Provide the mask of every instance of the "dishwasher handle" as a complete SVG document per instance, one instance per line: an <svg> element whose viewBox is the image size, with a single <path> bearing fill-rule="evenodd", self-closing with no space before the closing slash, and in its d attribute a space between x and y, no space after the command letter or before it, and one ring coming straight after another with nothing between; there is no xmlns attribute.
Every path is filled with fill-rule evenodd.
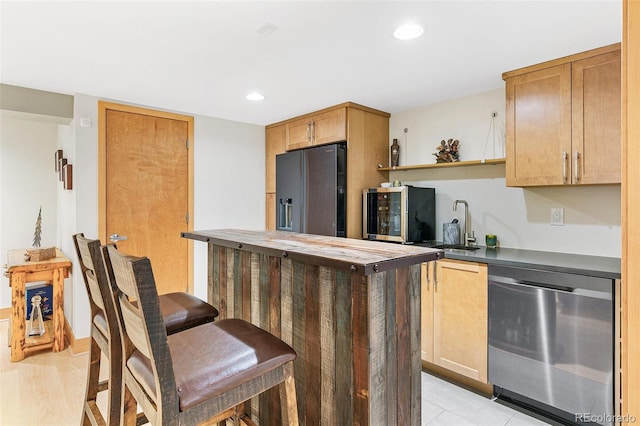
<svg viewBox="0 0 640 426"><path fill-rule="evenodd" d="M573 293L576 289L571 287L550 284L531 281L525 280L518 280L510 277L491 275L488 276L488 281L493 283L511 285L516 285L525 286L529 288L535 287L536 288L541 288L569 293Z"/></svg>
<svg viewBox="0 0 640 426"><path fill-rule="evenodd" d="M598 290L561 286L551 284L535 282L523 280L518 280L508 277L493 275L488 275L488 281L490 285L497 286L512 291L524 293L530 293L536 289L559 292L578 296L582 296L605 300L612 300L612 292L610 291Z"/></svg>

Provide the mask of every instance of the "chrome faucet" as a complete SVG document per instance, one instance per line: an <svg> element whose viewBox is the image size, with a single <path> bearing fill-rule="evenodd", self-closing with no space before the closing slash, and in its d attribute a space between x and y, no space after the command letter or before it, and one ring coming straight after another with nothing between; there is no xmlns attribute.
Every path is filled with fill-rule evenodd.
<svg viewBox="0 0 640 426"><path fill-rule="evenodd" d="M470 246L476 242L476 238L474 233L471 229L471 224L470 220L469 209L467 201L463 200L455 200L453 206L453 210L457 212L457 207L459 203L464 204L465 208L465 216L464 235L464 239L463 244L466 246Z"/></svg>

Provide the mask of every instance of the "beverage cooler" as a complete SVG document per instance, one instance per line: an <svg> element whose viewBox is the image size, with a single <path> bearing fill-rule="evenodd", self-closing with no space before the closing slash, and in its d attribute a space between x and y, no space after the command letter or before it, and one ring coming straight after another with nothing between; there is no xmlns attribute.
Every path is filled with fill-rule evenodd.
<svg viewBox="0 0 640 426"><path fill-rule="evenodd" d="M435 241L435 189L409 186L385 188L372 188L363 190L363 235L364 239L409 243Z"/></svg>

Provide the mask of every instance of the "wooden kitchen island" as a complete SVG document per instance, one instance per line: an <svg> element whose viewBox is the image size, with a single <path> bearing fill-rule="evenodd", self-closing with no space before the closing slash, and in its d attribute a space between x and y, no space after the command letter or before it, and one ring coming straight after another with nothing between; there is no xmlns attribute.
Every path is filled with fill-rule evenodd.
<svg viewBox="0 0 640 426"><path fill-rule="evenodd" d="M442 258L442 251L413 246L276 231L256 231L224 229L183 233L183 237L208 243L208 300L220 311L220 318L242 318L274 334L293 347L298 355L294 365L299 418L302 425L420 425L421 408L420 289L420 263ZM259 425L280 424L278 391L271 391L252 400L244 409Z"/></svg>

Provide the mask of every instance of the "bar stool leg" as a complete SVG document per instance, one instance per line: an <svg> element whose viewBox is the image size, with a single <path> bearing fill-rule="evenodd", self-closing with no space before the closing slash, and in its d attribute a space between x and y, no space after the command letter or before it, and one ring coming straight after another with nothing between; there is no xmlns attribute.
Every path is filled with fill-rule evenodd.
<svg viewBox="0 0 640 426"><path fill-rule="evenodd" d="M102 416L97 408L96 401L97 395L100 390L99 387L99 379L101 356L101 350L97 342L91 337L90 350L90 359L87 377L87 384L83 412L83 425L91 425L92 423L91 418L95 422L97 417L103 421Z"/></svg>
<svg viewBox="0 0 640 426"><path fill-rule="evenodd" d="M295 384L293 373L293 363L290 362L283 366L286 378L279 386L281 403L282 419L283 424L287 425L296 426L298 425L298 417Z"/></svg>

